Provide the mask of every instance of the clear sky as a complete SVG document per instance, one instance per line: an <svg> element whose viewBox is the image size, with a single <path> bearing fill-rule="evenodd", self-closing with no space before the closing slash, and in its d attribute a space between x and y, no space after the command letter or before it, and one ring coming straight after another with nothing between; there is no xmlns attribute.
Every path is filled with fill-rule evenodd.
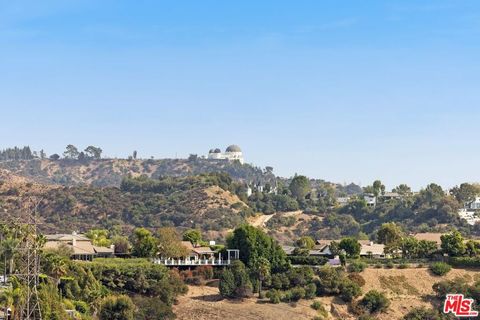
<svg viewBox="0 0 480 320"><path fill-rule="evenodd" d="M297 173L338 182L353 182L365 185L380 177L389 188L402 182L418 188L434 181L446 186L480 180L480 4L479 0L371 1L314 0L310 1L249 0L235 1L122 1L116 0L0 1L0 148L16 145L30 145L35 149L61 153L69 142L83 148L90 144L101 146L107 155L125 157L136 149L142 157L186 157L189 153L206 154L211 147L224 147L233 143L240 145L248 162L261 166L272 165L277 175L288 176Z"/></svg>

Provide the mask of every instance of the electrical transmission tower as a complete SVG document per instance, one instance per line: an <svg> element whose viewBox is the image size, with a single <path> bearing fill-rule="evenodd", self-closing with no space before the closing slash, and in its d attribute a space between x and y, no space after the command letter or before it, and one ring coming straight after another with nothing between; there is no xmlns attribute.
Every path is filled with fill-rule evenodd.
<svg viewBox="0 0 480 320"><path fill-rule="evenodd" d="M30 198L22 204L22 209L19 223L22 228L22 238L18 252L20 256L20 263L18 276L25 288L26 292L25 298L19 309L15 314L15 318L19 320L41 320L42 316L39 301L37 287L39 283L39 275L40 267L39 254L40 244L38 240L37 225L37 209L41 200L34 198Z"/></svg>

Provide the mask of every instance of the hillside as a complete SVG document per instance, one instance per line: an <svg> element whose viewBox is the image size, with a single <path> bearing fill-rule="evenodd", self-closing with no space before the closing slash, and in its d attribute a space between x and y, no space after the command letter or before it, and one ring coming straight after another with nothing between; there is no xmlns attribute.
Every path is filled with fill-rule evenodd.
<svg viewBox="0 0 480 320"><path fill-rule="evenodd" d="M215 172L221 172L228 173L234 180L245 182L273 183L276 178L271 172L265 172L248 164L243 164L221 160L209 160L201 158L193 159L150 159L146 160L120 159L89 159L83 160L61 159L57 160L43 159L0 161L0 169L5 169L18 176L25 177L37 182L45 184L60 184L66 186L88 185L104 187L120 186L123 177L130 175L134 177L144 175L153 178L158 178L164 176L182 177Z"/></svg>
<svg viewBox="0 0 480 320"><path fill-rule="evenodd" d="M217 320L226 319L230 314L235 314L235 318L239 320L262 319L282 320L297 319L311 319L317 314L310 306L313 300L302 300L293 304L282 303L278 304L271 304L266 301L261 303L253 299L247 299L240 301L234 301L224 300L219 296L217 288L209 287L191 287L187 295L179 298L179 305L174 310L179 320L189 319L204 320L208 319ZM454 269L447 275L443 277L433 276L426 268L404 269L378 269L368 268L360 274L367 280L365 286L361 289L365 292L374 289L385 293L392 303L386 313L379 314L375 319L382 320L388 320L401 319L411 308L422 306L431 307L430 299L433 294L432 285L437 282L446 279L450 280L460 277L471 283L478 277L478 271L458 269ZM315 298L322 303L330 313L330 319L358 319L349 310L347 305L338 298L330 297Z"/></svg>
<svg viewBox="0 0 480 320"><path fill-rule="evenodd" d="M73 186L45 185L37 183L2 170L0 174L0 210L14 213L23 197L34 195L43 199L39 208L39 215L42 223L40 228L45 232L61 232L86 231L94 227L105 228L120 228L128 231L135 227L148 227L175 226L181 228L200 228L209 234L209 238L222 237L226 231L244 222L248 206L226 188L231 181L227 176L211 174L192 177L166 178L155 180L144 178L134 178L125 180L121 187L109 187L101 188L89 186Z"/></svg>

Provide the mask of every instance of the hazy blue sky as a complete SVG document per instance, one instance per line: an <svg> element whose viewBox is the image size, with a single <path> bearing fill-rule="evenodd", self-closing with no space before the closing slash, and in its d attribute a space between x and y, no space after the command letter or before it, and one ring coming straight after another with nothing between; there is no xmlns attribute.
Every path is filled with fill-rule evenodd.
<svg viewBox="0 0 480 320"><path fill-rule="evenodd" d="M447 187L464 181L480 181L480 4L479 0L385 1L263 1L253 0L231 1L121 1L117 0L85 1L0 1L0 147L29 144L36 149L44 148L48 153L62 152L68 142L83 147L89 144L100 145L108 156L125 157L135 149L144 157L186 157L190 153L205 154L211 148L235 143L242 147L247 161L259 166L272 165L278 175L287 176L297 173L338 182L355 182L365 185L380 177L390 187L403 182L418 188L433 180Z"/></svg>

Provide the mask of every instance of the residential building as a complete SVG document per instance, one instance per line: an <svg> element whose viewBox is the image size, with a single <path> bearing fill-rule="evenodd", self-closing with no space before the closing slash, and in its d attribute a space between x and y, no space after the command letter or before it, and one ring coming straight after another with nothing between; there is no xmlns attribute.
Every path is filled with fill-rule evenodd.
<svg viewBox="0 0 480 320"><path fill-rule="evenodd" d="M71 234L54 234L45 236L46 240L44 247L44 249L58 249L63 247L71 250L72 254L70 259L79 260L83 260L90 261L97 257L110 257L114 256L114 246L108 247L110 248L104 247L96 246L92 244L91 240L83 235L77 234L75 232Z"/></svg>

